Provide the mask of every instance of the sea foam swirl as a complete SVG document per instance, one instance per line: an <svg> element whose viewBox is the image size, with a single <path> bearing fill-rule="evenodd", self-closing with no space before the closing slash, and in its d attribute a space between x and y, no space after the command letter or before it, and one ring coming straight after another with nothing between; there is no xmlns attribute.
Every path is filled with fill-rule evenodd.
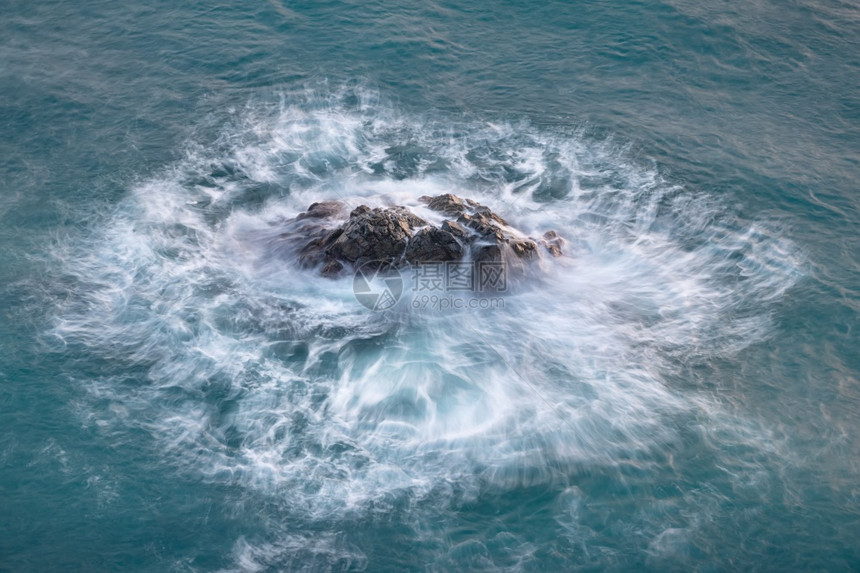
<svg viewBox="0 0 860 573"><path fill-rule="evenodd" d="M582 498L566 489L581 468L634 465L644 472L667 461L682 439L678 429L688 419L703 419L732 440L766 448L767 437L751 420L746 426L703 391L673 386L671 374L683 367L734 354L770 335L770 308L799 277L802 258L777 221L746 219L712 196L677 185L613 141L590 136L587 129L548 129L527 124L409 115L370 91L285 93L279 101L251 103L211 146L190 144L184 159L130 189L127 197L85 236L56 247L66 294L55 303L52 336L58 352L87 354L101 363L82 384L81 416L120 443L130 431L144 431L171 466L209 481L239 486L309 520L331 519L433 499L437 507L475 499L483 493L545 484L567 492L558 519L570 531L569 512ZM353 299L351 279L329 280L298 268L277 249L279 224L315 201L337 199L349 203L418 205L418 196L448 192L475 198L531 234L551 228L567 239L567 258L543 263L541 277L505 296L504 308L436 312L403 304L388 313L371 313Z"/></svg>

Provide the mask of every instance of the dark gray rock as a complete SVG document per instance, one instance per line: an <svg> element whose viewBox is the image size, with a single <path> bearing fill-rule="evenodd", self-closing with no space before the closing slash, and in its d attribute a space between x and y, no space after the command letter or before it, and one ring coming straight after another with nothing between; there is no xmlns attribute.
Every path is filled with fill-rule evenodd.
<svg viewBox="0 0 860 573"><path fill-rule="evenodd" d="M307 233L311 235L311 239L299 249L298 258L302 267L314 267L328 260L327 249L339 238L342 233L340 228L332 230L323 227L319 227Z"/></svg>
<svg viewBox="0 0 860 573"><path fill-rule="evenodd" d="M474 249L473 260L478 263L490 262L495 263L500 263L503 259L503 251L502 246L495 244L485 244L478 246Z"/></svg>
<svg viewBox="0 0 860 573"><path fill-rule="evenodd" d="M306 212L287 222L281 238L293 246L301 266L319 268L323 276L334 277L342 275L348 266L357 266L370 261L383 261L398 265L453 261L504 262L523 272L527 262L540 257L539 246L553 256L561 256L563 241L554 231L549 231L536 241L515 231L499 216L488 208L470 199L462 199L450 193L433 197L421 197L427 207L448 217L440 226L432 225L402 206L372 208L362 204L347 214L347 207L342 203L333 201L312 204Z"/></svg>
<svg viewBox="0 0 860 573"><path fill-rule="evenodd" d="M335 259L351 263L358 263L370 260L399 261L403 256L414 228L422 223L426 225L424 221L403 209L371 208L363 205L353 210L342 229L342 233L326 250L326 254Z"/></svg>
<svg viewBox="0 0 860 573"><path fill-rule="evenodd" d="M425 227L413 235L406 250L405 257L410 264L420 264L430 262L460 261L466 253L463 246L454 235L446 230L434 227Z"/></svg>

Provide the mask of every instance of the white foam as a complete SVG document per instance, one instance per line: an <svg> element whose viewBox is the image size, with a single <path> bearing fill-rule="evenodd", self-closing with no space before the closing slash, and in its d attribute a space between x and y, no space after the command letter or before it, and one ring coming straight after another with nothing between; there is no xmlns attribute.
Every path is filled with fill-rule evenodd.
<svg viewBox="0 0 860 573"><path fill-rule="evenodd" d="M635 164L611 146L527 126L411 119L371 98L352 106L312 95L274 107L250 108L243 123L228 130L212 155L197 147L181 164L138 186L93 236L59 250L71 291L57 306L54 336L79 350L110 361L119 372L85 381L92 395L113 405L85 417L119 431L136 427L149 432L173 464L213 481L228 481L280 499L293 510L318 518L356 511L400 494L422 497L452 482L468 497L483 489L562 481L570 468L586 464L607 465L667 449L678 437L670 420L695 409L719 422L719 406L666 384L675 363L730 354L768 336L770 307L799 277L798 253L774 222L742 222L711 199L664 182L655 170ZM485 203L529 233L552 229L568 239L569 260L545 263L546 278L508 297L503 311L373 314L354 302L350 280L330 281L296 269L273 248L281 222L318 200L417 205L419 195L455 192ZM254 570L256 550L244 545L236 550L243 569ZM244 202L263 183L274 188L263 202Z"/></svg>

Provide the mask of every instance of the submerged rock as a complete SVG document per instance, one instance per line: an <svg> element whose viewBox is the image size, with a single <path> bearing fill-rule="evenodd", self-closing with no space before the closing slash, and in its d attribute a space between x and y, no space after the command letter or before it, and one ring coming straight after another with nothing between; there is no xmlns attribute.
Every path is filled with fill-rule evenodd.
<svg viewBox="0 0 860 573"><path fill-rule="evenodd" d="M510 227L502 218L487 207L452 194L445 194L433 197L420 197L429 209L448 217L437 227L401 206L371 208L363 204L348 213L345 203L331 201L312 204L307 211L287 222L280 238L295 246L299 263L303 266L319 268L324 276L335 277L345 271L347 266L358 266L371 261L383 261L399 266L407 264L416 265L453 261L504 262L520 269L529 261L539 258L541 250L552 256L561 256L563 241L554 231L548 231L538 240L530 238Z"/></svg>

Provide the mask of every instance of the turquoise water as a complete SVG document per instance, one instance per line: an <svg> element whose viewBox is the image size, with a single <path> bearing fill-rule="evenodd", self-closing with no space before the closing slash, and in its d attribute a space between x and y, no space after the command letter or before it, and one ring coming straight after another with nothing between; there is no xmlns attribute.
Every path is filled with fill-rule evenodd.
<svg viewBox="0 0 860 573"><path fill-rule="evenodd" d="M541 570L855 570L860 567L860 360L857 331L860 302L860 95L860 9L848 2L656 3L290 3L274 0L220 7L202 3L4 2L0 22L0 423L0 571ZM279 223L318 200L413 204L420 195L451 191L480 200L529 233L552 228L566 238L570 259L546 264L542 276L507 296L503 309L371 313L354 300L350 280L328 281L296 269L273 247Z"/></svg>

